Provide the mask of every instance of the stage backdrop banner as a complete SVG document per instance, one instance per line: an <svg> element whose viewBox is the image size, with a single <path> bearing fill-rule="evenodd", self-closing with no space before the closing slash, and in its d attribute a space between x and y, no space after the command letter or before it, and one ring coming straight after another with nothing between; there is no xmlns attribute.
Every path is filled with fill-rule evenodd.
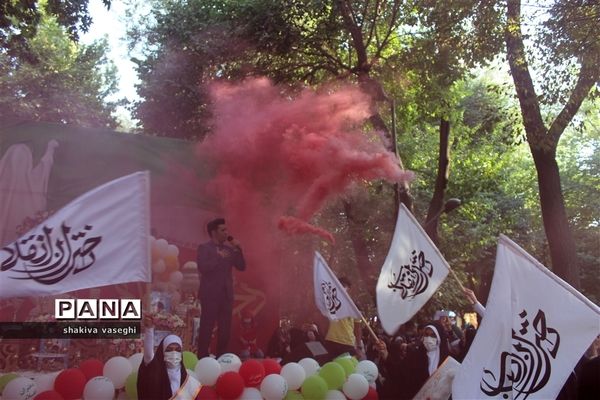
<svg viewBox="0 0 600 400"><path fill-rule="evenodd" d="M75 199L101 185L137 171L150 171L151 181L150 211L151 233L156 239L164 239L179 249L179 270L185 277L180 288L181 302L198 291L198 276L196 268L189 263L196 261L196 251L199 244L209 240L205 227L207 222L222 215L221 199L216 197L208 184L214 173L214 168L204 159L196 155L196 143L170 138L112 131L106 129L84 128L71 125L34 122L24 122L16 124L0 126L0 248L10 244ZM280 289L280 269L256 260L261 260L260 248L252 244L255 239L240 237L234 223L239 219L225 214L231 231L244 245L248 266L246 272L234 275L235 298L230 351L236 351L242 314L250 312L259 326L257 338L260 347L264 350L273 331L279 326ZM0 300L0 321L26 321L54 311L54 295L40 298L20 297ZM57 296L75 298L142 298L148 287L145 283L133 282L79 290ZM185 334L192 334L190 321L186 321Z"/></svg>
<svg viewBox="0 0 600 400"><path fill-rule="evenodd" d="M131 282L151 282L149 237L150 233L150 179L148 171L131 174L104 184L78 197L40 224L0 250L0 298L52 295L87 288Z"/></svg>
<svg viewBox="0 0 600 400"><path fill-rule="evenodd" d="M484 318L473 343L454 380L452 395L453 399L555 399L578 361L600 331L600 309L505 236L501 236L499 240L494 275Z"/></svg>
<svg viewBox="0 0 600 400"><path fill-rule="evenodd" d="M407 321L419 311L441 284L449 272L449 266L437 248L411 213L404 205L400 204L395 230L390 249L381 270L376 289L377 308L382 326L388 334L393 335L401 325Z"/></svg>
<svg viewBox="0 0 600 400"><path fill-rule="evenodd" d="M313 277L314 275L314 290L315 302L320 312L330 320L338 320L350 317L357 319L362 319L361 314L345 289L331 270L319 252L315 252Z"/></svg>

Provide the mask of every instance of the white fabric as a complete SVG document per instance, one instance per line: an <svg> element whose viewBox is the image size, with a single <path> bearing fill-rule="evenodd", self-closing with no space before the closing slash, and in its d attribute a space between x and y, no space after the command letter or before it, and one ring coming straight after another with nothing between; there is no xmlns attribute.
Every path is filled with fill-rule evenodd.
<svg viewBox="0 0 600 400"><path fill-rule="evenodd" d="M338 320L350 317L357 319L361 319L362 315L344 288L335 275L328 266L320 253L315 252L313 273L314 283L314 292L315 302L320 312L330 320Z"/></svg>
<svg viewBox="0 0 600 400"><path fill-rule="evenodd" d="M183 400L196 399L202 387L202 385L199 381L189 374L188 374L186 379L177 392L173 392L173 396L168 400Z"/></svg>
<svg viewBox="0 0 600 400"><path fill-rule="evenodd" d="M431 325L427 325L426 328L430 328L435 333L438 345L435 349L431 351L427 350L428 364L428 370L430 377L438 367L440 356L440 349L441 339L438 331L435 326Z"/></svg>
<svg viewBox="0 0 600 400"><path fill-rule="evenodd" d="M484 317L485 313L485 308L478 300L473 306L473 310L482 318Z"/></svg>
<svg viewBox="0 0 600 400"><path fill-rule="evenodd" d="M16 241L0 250L0 298L23 297L35 297L63 293L80 289L131 282L151 282L149 235L150 226L149 215L149 172L138 172L104 184L82 195L61 209L41 224L31 230Z"/></svg>
<svg viewBox="0 0 600 400"><path fill-rule="evenodd" d="M483 320L472 345L453 383L452 399L501 399L530 400L555 398L577 362L600 331L600 309L573 288L552 273L508 238L501 235L498 246L495 270Z"/></svg>
<svg viewBox="0 0 600 400"><path fill-rule="evenodd" d="M46 199L49 177L53 163L54 150L59 146L57 140L52 140L48 143L46 151L38 164L34 168L32 152L26 144L17 144L10 146L0 160L0 246L7 244L17 239L16 228L21 225L26 217L33 217L35 213L46 210Z"/></svg>
<svg viewBox="0 0 600 400"><path fill-rule="evenodd" d="M181 385L181 368L179 364L177 367L173 368L167 368L167 373L169 378L171 390L172 395L176 394Z"/></svg>
<svg viewBox="0 0 600 400"><path fill-rule="evenodd" d="M145 365L151 362L154 356L154 328L146 328L144 332L143 339L144 358L143 358Z"/></svg>
<svg viewBox="0 0 600 400"><path fill-rule="evenodd" d="M169 345L174 343L179 345L183 347L182 341L180 337L176 335L172 334L169 335L164 338L163 343L163 352L167 350L166 349Z"/></svg>
<svg viewBox="0 0 600 400"><path fill-rule="evenodd" d="M449 266L436 247L404 204L400 204L395 230L390 249L381 270L376 289L377 307L380 320L385 331L391 335L395 334L399 327L415 315L430 298L446 277L449 271Z"/></svg>

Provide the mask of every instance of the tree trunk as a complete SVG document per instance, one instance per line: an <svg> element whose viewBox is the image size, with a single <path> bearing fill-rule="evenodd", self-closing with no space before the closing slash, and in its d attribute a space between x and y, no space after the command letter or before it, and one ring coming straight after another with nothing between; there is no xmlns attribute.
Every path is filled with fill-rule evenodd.
<svg viewBox="0 0 600 400"><path fill-rule="evenodd" d="M561 135L580 107L583 101L599 78L600 70L590 57L580 58L581 66L577 82L568 100L561 111L552 123L549 129L544 125L536 92L529 71L521 29L520 11L521 5L520 0L507 0L507 13L506 40L508 61L519 101L527 138L536 168L543 222L550 251L552 266L555 272L574 287L579 290L579 267L576 257L575 241L570 230L560 180L559 170L555 156L558 143Z"/></svg>
<svg viewBox="0 0 600 400"><path fill-rule="evenodd" d="M425 231L437 246L439 240L438 233L439 217L443 211L445 191L447 187L449 172L449 145L450 123L443 116L440 120L439 135L439 153L437 175L435 185L434 193L430 202L425 225Z"/></svg>
<svg viewBox="0 0 600 400"><path fill-rule="evenodd" d="M544 227L549 246L553 269L556 274L564 279L577 289L580 287L579 270L577 259L575 242L570 229L561 188L559 169L555 157L555 151L547 151L541 148L530 146L537 173L541 208Z"/></svg>

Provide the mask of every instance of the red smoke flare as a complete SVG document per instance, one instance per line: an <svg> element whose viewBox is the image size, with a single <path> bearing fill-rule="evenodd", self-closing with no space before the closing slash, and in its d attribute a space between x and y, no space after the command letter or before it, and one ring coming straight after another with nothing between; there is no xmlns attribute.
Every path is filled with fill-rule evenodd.
<svg viewBox="0 0 600 400"><path fill-rule="evenodd" d="M294 100L284 96L266 79L254 79L237 86L229 84L216 84L212 87L215 121L215 130L197 149L202 158L212 160L216 174L207 187L220 198L224 215L245 221L254 234L272 231L279 223L282 216L291 215L306 223L324 206L325 202L343 193L351 183L367 180L385 179L390 182L409 181L412 173L401 170L393 153L387 151L376 134L366 135L359 129L370 114L368 97L355 88L349 87L321 94L306 89Z"/></svg>
<svg viewBox="0 0 600 400"><path fill-rule="evenodd" d="M325 240L329 241L333 245L335 245L335 239L331 233L321 228L316 227L301 220L297 218L293 217L287 217L285 216L280 218L278 225L279 229L291 234L301 234L310 233L319 236Z"/></svg>

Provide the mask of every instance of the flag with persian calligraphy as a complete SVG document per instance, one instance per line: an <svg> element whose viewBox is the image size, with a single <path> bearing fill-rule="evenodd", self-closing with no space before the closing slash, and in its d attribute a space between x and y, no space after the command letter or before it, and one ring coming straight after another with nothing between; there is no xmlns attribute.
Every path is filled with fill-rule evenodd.
<svg viewBox="0 0 600 400"><path fill-rule="evenodd" d="M600 331L600 308L550 271L508 238L502 235L499 240L494 275L484 317L474 341L453 382L452 399L554 399L557 395L580 358Z"/></svg>
<svg viewBox="0 0 600 400"><path fill-rule="evenodd" d="M449 273L449 266L437 248L411 213L404 205L400 204L395 230L390 248L381 270L376 287L377 308L380 320L385 331L391 335L395 334L399 327L415 315L435 292Z"/></svg>
<svg viewBox="0 0 600 400"><path fill-rule="evenodd" d="M344 288L335 275L331 270L319 252L315 252L313 276L314 280L314 290L315 302L320 312L330 320L338 320L350 317L357 319L362 319L362 315Z"/></svg>
<svg viewBox="0 0 600 400"><path fill-rule="evenodd" d="M125 176L102 185L80 196L14 242L0 249L0 298L21 297L35 297L62 293L82 289L131 282L151 282L149 235L150 228L149 199L150 174L146 171Z"/></svg>

